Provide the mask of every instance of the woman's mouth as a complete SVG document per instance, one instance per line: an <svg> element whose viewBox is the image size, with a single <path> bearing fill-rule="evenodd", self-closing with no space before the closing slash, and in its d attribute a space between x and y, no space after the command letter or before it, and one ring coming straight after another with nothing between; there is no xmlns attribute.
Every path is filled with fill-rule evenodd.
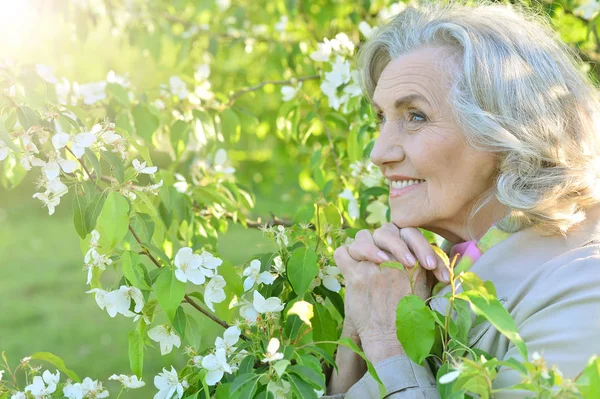
<svg viewBox="0 0 600 399"><path fill-rule="evenodd" d="M390 193L389 195L390 199L400 196L419 187L426 180L413 179L409 179L411 180L406 180L390 181Z"/></svg>

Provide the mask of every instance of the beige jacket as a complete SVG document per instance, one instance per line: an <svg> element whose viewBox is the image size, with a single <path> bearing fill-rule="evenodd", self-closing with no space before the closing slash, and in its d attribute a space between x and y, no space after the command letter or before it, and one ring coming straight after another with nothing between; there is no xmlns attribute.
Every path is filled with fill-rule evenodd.
<svg viewBox="0 0 600 399"><path fill-rule="evenodd" d="M519 332L526 344L530 355L537 351L545 357L548 367L555 364L566 378L574 378L585 366L592 354L600 354L600 205L588 211L586 220L568 233L566 238L559 236L543 237L530 228L515 233L483 254L470 269L484 280L490 280L496 286L498 297L515 321ZM387 389L387 398L400 399L418 398L427 399L439 399L435 377L428 366L422 367L403 356L396 356L382 361L375 365L378 374ZM499 359L520 358L516 348L487 321L476 326L469 334L469 345L485 351ZM345 393L322 397L353 399L380 398L377 383L368 373ZM515 371L501 369L493 388L508 387L520 382L520 375ZM431 307L445 315L446 300L441 297L451 288L447 286L431 300ZM493 396L499 399L511 399L524 398L532 394L526 391L502 391Z"/></svg>

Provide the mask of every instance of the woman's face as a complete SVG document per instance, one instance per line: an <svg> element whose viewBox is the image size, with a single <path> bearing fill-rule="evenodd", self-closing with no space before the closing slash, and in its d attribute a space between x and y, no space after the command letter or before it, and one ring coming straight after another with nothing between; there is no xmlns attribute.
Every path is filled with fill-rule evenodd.
<svg viewBox="0 0 600 399"><path fill-rule="evenodd" d="M495 154L477 150L468 145L462 132L453 118L448 98L452 71L443 70L436 62L449 54L442 48L424 48L393 59L386 67L379 78L373 99L377 111L383 119L379 136L370 155L372 162L377 165L388 179L390 190L391 221L399 227L422 227L440 234L452 241L466 238L466 222L471 208L478 196L494 184Z"/></svg>

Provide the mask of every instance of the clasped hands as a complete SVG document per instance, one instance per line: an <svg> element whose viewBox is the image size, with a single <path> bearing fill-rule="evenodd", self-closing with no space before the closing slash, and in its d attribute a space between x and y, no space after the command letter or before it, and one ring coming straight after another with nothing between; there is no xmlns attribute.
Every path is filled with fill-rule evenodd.
<svg viewBox="0 0 600 399"><path fill-rule="evenodd" d="M373 363L404 352L396 337L396 308L401 298L412 293L426 300L431 296L431 290L436 280L448 283L448 271L443 261L435 252L420 230L412 227L400 229L392 223L386 223L372 233L368 230L362 230L357 233L352 244L341 246L334 251L334 259L345 279L346 284L345 301L345 317L343 329L343 335L351 338L361 345L368 359ZM380 267L380 264L390 260L399 262L407 268L412 276L414 293L411 290L410 280L406 272L394 268Z"/></svg>

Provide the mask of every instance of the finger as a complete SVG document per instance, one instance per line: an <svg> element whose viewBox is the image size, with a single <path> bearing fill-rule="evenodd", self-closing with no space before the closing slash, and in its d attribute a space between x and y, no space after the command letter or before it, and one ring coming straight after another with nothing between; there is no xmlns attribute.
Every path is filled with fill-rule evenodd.
<svg viewBox="0 0 600 399"><path fill-rule="evenodd" d="M350 270L357 266L358 262L350 256L347 245L344 245L337 248L334 252L334 259L336 264L339 268L343 276L346 278L350 275Z"/></svg>
<svg viewBox="0 0 600 399"><path fill-rule="evenodd" d="M362 242L355 242L348 246L348 251L351 257L356 261L367 261L375 263L380 263L392 260L389 255L374 243Z"/></svg>
<svg viewBox="0 0 600 399"><path fill-rule="evenodd" d="M348 250L349 253L352 258L357 261L368 261L376 263L386 262L390 260L389 256L380 249L375 243L369 230L364 229L357 232L355 241L349 245Z"/></svg>
<svg viewBox="0 0 600 399"><path fill-rule="evenodd" d="M421 265L428 270L434 270L443 265L443 262L435 252L429 242L421 232L421 231L413 227L401 229L400 234L403 240L417 257Z"/></svg>
<svg viewBox="0 0 600 399"><path fill-rule="evenodd" d="M395 232L393 229L383 227L376 230L373 234L373 239L376 246L381 249L390 252L401 264L413 267L416 263L416 259L406 243L400 238L397 227Z"/></svg>

